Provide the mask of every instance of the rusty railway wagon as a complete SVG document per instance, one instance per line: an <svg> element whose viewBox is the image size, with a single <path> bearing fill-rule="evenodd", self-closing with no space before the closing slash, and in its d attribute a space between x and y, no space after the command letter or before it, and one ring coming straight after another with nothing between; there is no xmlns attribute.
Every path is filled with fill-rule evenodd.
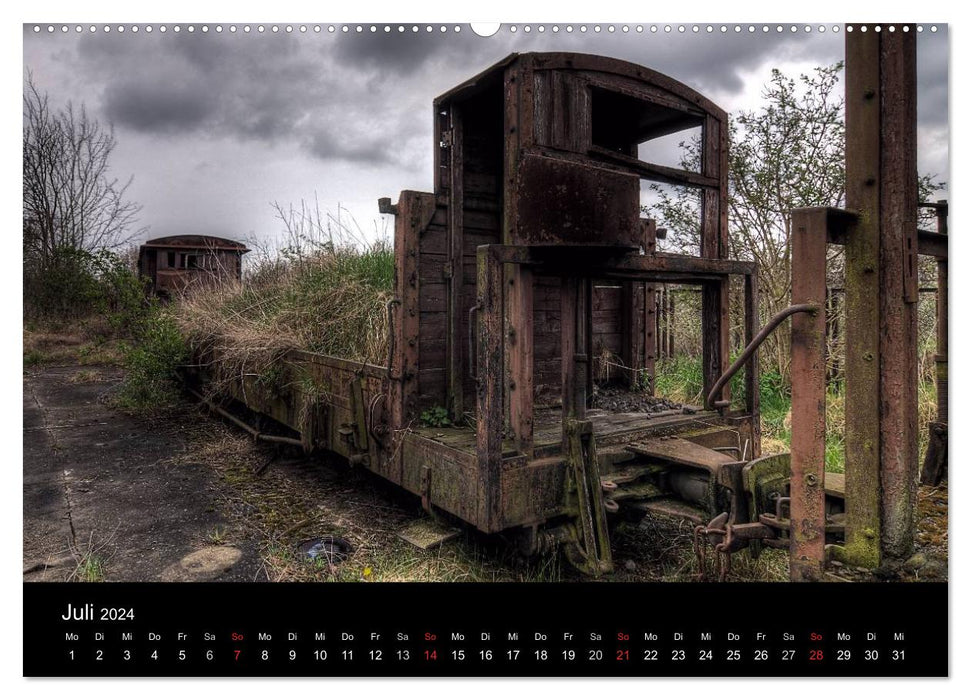
<svg viewBox="0 0 971 700"><path fill-rule="evenodd" d="M755 263L728 259L727 196L727 117L723 110L686 85L646 68L610 58L572 53L514 54L434 100L435 193L402 191L396 204L381 199L381 212L395 214L395 297L388 307L391 340L387 367L293 350L281 361L288 393L269 396L254 377L243 377L214 408L262 439L334 452L417 495L429 512L446 513L485 533L503 533L530 554L561 546L570 563L592 576L611 570L610 522L636 519L653 512L693 521L699 544L712 543L723 560L742 547L787 546L789 455L761 455L756 346L781 318L757 334L758 284ZM656 350L656 295L660 284L692 285L700 290L705 405L656 411L618 412L590 407L596 384L594 358L606 351L619 360L625 391L653 393ZM640 217L642 180L696 187L701 203L699 255L658 253L655 222ZM696 172L658 165L641 158L651 140L686 130L701 134L701 163ZM735 277L744 291L744 333L749 349L729 367L730 283ZM827 483L827 538L839 537L842 487L836 480ZM451 426L423 426L422 413L431 409L446 410ZM728 378L744 369L744 396L729 398ZM193 379L204 385L207 367L219 357L200 360Z"/></svg>

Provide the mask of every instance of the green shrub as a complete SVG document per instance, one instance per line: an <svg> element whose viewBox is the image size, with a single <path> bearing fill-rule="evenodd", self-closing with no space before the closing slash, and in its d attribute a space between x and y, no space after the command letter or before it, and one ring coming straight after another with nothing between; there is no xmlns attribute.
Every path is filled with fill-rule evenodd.
<svg viewBox="0 0 971 700"><path fill-rule="evenodd" d="M419 419L422 426L427 427L448 427L452 425L446 409L440 406L436 406L423 411L420 415Z"/></svg>
<svg viewBox="0 0 971 700"><path fill-rule="evenodd" d="M173 318L166 310L156 309L138 324L135 340L126 353L125 363L127 371L119 396L120 406L133 410L149 410L166 407L175 401L179 393L177 370L186 360L188 354L186 345Z"/></svg>
<svg viewBox="0 0 971 700"><path fill-rule="evenodd" d="M24 314L27 319L43 321L45 325L55 322L73 321L99 314L105 317L113 331L127 333L151 304L146 298L144 283L125 261L113 252L107 250L91 251L65 246L53 251L41 265L35 263L24 267Z"/></svg>

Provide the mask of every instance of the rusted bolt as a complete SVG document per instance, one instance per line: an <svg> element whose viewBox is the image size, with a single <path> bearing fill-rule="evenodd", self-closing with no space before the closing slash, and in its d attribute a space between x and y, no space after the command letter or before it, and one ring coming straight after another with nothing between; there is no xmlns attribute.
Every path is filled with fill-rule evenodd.
<svg viewBox="0 0 971 700"><path fill-rule="evenodd" d="M876 179L872 177L868 177L864 182L865 185L871 187L875 185L876 183Z"/></svg>
<svg viewBox="0 0 971 700"><path fill-rule="evenodd" d="M868 539L875 539L876 534L872 528L865 528L863 531L863 535Z"/></svg>
<svg viewBox="0 0 971 700"><path fill-rule="evenodd" d="M818 478L814 473L810 473L805 475L804 480L806 485L810 487L816 486L818 482Z"/></svg>
<svg viewBox="0 0 971 700"><path fill-rule="evenodd" d="M865 352L862 357L866 362L870 362L873 361L874 357L872 352Z"/></svg>
<svg viewBox="0 0 971 700"><path fill-rule="evenodd" d="M869 89L864 92L864 99L865 99L869 100L874 98L876 94L875 90L871 89Z"/></svg>

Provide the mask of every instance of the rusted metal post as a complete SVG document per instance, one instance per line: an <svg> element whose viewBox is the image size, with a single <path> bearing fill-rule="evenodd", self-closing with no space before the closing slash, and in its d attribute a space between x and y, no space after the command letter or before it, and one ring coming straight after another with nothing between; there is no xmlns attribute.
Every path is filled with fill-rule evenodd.
<svg viewBox="0 0 971 700"><path fill-rule="evenodd" d="M644 388L652 397L655 393L655 382L657 347L657 288L648 282L645 291L645 305L644 338L645 356L644 367L647 382Z"/></svg>
<svg viewBox="0 0 971 700"><path fill-rule="evenodd" d="M846 311L847 315L846 400L846 533L844 546L833 551L842 560L858 566L877 567L884 556L905 557L913 548L917 472L916 333L917 267L916 72L916 28L911 24L908 32L860 32L858 27L846 33L846 133L847 207L859 213L859 219L846 238Z"/></svg>
<svg viewBox="0 0 971 700"><path fill-rule="evenodd" d="M504 421L504 373L503 272L502 265L492 253L491 246L479 246L477 253L478 324L477 372L477 451L479 490L478 514L480 523L490 523L498 517L499 499Z"/></svg>
<svg viewBox="0 0 971 700"><path fill-rule="evenodd" d="M667 344L666 341L666 285L662 284L658 290L656 303L657 313L656 317L657 321L657 331L656 335L657 345L657 357L663 359L666 357Z"/></svg>
<svg viewBox="0 0 971 700"><path fill-rule="evenodd" d="M628 280L622 283L622 316L623 354L624 374L628 387L633 390L637 389L640 383L640 379L642 363L642 343L644 335L641 326L643 321L644 291L644 282Z"/></svg>
<svg viewBox="0 0 971 700"><path fill-rule="evenodd" d="M880 33L881 98L880 225L881 251L881 409L883 426L881 438L882 545L885 554L899 559L909 556L913 552L918 473L917 344L918 261L917 221L918 205L916 147L917 142L916 89L916 26L910 26L910 32Z"/></svg>
<svg viewBox="0 0 971 700"><path fill-rule="evenodd" d="M825 296L827 231L825 210L816 209L797 209L792 212L792 305L814 305L818 310L814 313L793 314L791 329L792 424L791 447L790 512L790 576L792 581L811 581L820 578L825 557L825 514L824 503L826 374L825 355Z"/></svg>
<svg viewBox="0 0 971 700"><path fill-rule="evenodd" d="M850 229L845 244L846 274L846 351L845 444L846 524L844 545L833 553L845 563L872 568L880 565L880 440L881 428L880 395L880 342L879 215L880 193L878 183L880 152L879 35L873 32L863 33L846 34L846 137L847 205L861 215Z"/></svg>
<svg viewBox="0 0 971 700"><path fill-rule="evenodd" d="M668 308L666 312L667 328L667 356L672 359L675 354L675 336L674 332L675 322L675 298L670 287L666 292Z"/></svg>
<svg viewBox="0 0 971 700"><path fill-rule="evenodd" d="M757 458L761 456L760 394L759 373L759 357L757 351L752 353L745 367L745 379L746 411L751 418L751 432L752 444L749 458ZM746 346L753 341L759 327L759 299L758 276L757 271L745 276L744 288L745 302L745 340Z"/></svg>

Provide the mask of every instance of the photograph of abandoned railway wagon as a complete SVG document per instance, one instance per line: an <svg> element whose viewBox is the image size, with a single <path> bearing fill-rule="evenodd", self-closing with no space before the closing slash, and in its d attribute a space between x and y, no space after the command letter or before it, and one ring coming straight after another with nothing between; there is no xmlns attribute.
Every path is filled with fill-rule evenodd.
<svg viewBox="0 0 971 700"><path fill-rule="evenodd" d="M687 34L634 25L608 34L589 28L541 32L505 25L488 40L468 30L312 26L273 33L224 24L219 31L63 32L24 27L24 581L938 581L947 579L947 175L947 28L907 25L883 33L840 25L817 32L762 30Z"/></svg>

